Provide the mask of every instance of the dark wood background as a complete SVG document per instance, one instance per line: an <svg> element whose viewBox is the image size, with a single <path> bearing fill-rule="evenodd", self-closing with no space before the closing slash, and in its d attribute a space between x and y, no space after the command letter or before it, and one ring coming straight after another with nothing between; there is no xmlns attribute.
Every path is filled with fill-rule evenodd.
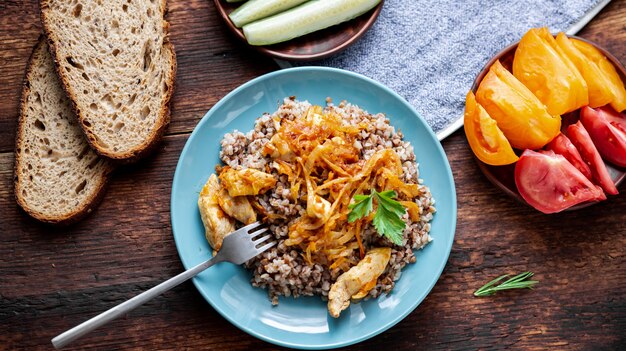
<svg viewBox="0 0 626 351"><path fill-rule="evenodd" d="M172 123L157 153L137 164L124 168L115 176L101 206L91 216L71 228L54 229L36 223L19 210L13 198L12 176L14 139L20 90L27 60L40 32L37 1L0 1L0 349L51 349L50 338L180 272L182 268L172 237L169 212L170 188L177 159L190 132L207 110L232 89L261 74L277 69L275 63L238 43L218 17L211 0L170 1L171 36L178 55L177 85L172 107ZM348 349L370 349L479 349L495 347L526 349L626 349L626 270L624 249L626 242L626 196L621 194L587 209L547 217L506 197L486 180L474 161L462 132L456 132L443 143L454 173L458 197L458 223L454 245L447 266L433 291L413 313L387 332ZM190 282L185 284L82 339L75 347L89 349L171 349L268 350L277 348L246 334L226 321L206 303ZM626 1L613 1L579 34L607 48L624 63L626 59ZM505 293L489 298L473 298L472 292L494 276L532 270L541 284L534 290Z"/></svg>

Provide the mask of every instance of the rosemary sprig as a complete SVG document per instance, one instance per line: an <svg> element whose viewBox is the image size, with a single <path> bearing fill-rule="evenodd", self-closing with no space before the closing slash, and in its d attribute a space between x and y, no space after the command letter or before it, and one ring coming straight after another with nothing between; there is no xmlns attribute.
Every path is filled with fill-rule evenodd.
<svg viewBox="0 0 626 351"><path fill-rule="evenodd" d="M509 277L509 275L503 275L491 281L480 288L474 292L474 296L480 297L489 296L494 294L498 291L502 290L515 289L521 289L525 288L532 289L534 285L538 283L538 281L530 280L525 280L533 276L533 272L524 272L513 277L496 286L496 284L504 279Z"/></svg>

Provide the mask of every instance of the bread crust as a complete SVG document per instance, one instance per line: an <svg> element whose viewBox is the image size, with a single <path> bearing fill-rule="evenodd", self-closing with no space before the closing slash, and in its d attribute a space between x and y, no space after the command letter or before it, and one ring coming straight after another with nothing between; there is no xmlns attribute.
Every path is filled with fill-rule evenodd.
<svg viewBox="0 0 626 351"><path fill-rule="evenodd" d="M90 198L74 211L60 216L53 216L42 213L31 208L20 192L22 175L19 166L22 160L21 159L20 147L22 144L23 133L26 127L24 124L27 98L30 93L30 79L33 69L35 57L41 46L45 44L45 37L41 35L30 56L25 70L19 108L19 113L14 154L14 177L13 181L14 193L17 204L30 216L44 223L61 226L66 226L75 223L89 214L97 207L103 198L110 178L115 168L109 163L100 183L98 185L97 189Z"/></svg>
<svg viewBox="0 0 626 351"><path fill-rule="evenodd" d="M150 137L142 142L140 145L126 152L120 153L113 153L100 147L94 134L84 127L85 116L79 108L76 102L77 99L70 86L69 81L65 75L60 64L60 58L57 51L56 43L60 40L54 31L49 27L47 13L49 9L49 0L40 0L40 17L43 29L44 35L48 43L50 53L53 58L54 64L57 74L62 82L62 86L70 100L72 108L76 116L89 144L99 155L121 164L132 163L150 154L156 149L164 135L170 121L171 116L170 109L170 104L175 86L177 65L176 56L173 44L170 41L169 34L169 22L164 19L167 12L167 0L161 0L162 8L161 16L162 18L164 35L163 46L167 51L170 57L171 65L169 68L171 80L168 83L169 88L162 100L158 119Z"/></svg>

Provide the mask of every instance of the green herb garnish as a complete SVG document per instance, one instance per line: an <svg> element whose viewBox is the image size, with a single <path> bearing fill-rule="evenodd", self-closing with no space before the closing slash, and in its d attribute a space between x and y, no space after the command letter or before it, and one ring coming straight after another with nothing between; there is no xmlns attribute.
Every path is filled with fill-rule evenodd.
<svg viewBox="0 0 626 351"><path fill-rule="evenodd" d="M509 277L509 275L503 275L491 281L480 288L474 292L474 296L480 297L489 296L494 294L498 291L502 290L515 289L521 289L525 288L532 289L534 285L539 281L525 280L533 276L533 272L525 272L511 278L496 286L494 285L502 280Z"/></svg>
<svg viewBox="0 0 626 351"><path fill-rule="evenodd" d="M401 217L405 214L406 210L404 206L394 199L397 195L395 191L389 190L381 192L372 189L370 195L363 195L359 194L354 196L354 202L347 207L352 211L348 215L348 221L351 223L368 215L373 209L373 200L376 199L377 209L373 219L373 223L378 233L385 236L396 245L402 245L402 235L405 228L406 224Z"/></svg>

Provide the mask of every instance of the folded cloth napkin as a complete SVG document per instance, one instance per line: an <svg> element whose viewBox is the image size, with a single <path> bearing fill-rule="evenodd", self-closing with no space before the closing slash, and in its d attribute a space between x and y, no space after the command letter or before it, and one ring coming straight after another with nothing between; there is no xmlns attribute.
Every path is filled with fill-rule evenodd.
<svg viewBox="0 0 626 351"><path fill-rule="evenodd" d="M336 56L310 64L341 68L360 73L384 84L402 96L412 104L436 133L463 116L465 96L477 75L491 57L507 46L517 41L529 28L546 26L553 32L565 31L579 21L588 13L592 12L602 0L479 0L469 1L447 0L387 0L377 21L367 33L355 44Z"/></svg>

